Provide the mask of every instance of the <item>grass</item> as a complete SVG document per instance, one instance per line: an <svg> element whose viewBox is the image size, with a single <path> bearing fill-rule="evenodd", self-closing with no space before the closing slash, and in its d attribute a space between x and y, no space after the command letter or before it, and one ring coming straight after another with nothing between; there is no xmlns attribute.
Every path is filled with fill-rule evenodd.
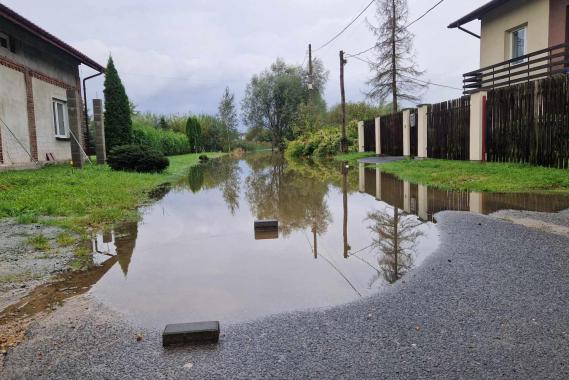
<svg viewBox="0 0 569 380"><path fill-rule="evenodd" d="M24 272L22 273L12 274L0 275L0 285L5 284L18 283L25 282L41 278L42 277L31 272Z"/></svg>
<svg viewBox="0 0 569 380"><path fill-rule="evenodd" d="M334 159L337 161L356 163L359 159L376 156L375 155L375 153L371 152L364 152L362 153L357 152L353 153L341 154L335 156Z"/></svg>
<svg viewBox="0 0 569 380"><path fill-rule="evenodd" d="M46 251L50 249L50 246L49 241L44 235L40 234L38 235L32 236L27 239L27 244L31 245L34 249L41 251Z"/></svg>
<svg viewBox="0 0 569 380"><path fill-rule="evenodd" d="M431 160L414 161L410 160L381 164L382 170L395 175L404 180L449 190L456 190L486 192L536 192L569 193L569 170L539 167L519 164L501 163L476 163L465 161Z"/></svg>
<svg viewBox="0 0 569 380"><path fill-rule="evenodd" d="M164 173L158 174L133 173L113 171L106 166L88 165L82 170L73 169L69 166L53 166L35 170L4 172L0 174L0 218L13 217L22 223L33 223L40 217L49 217L47 223L65 227L82 234L90 227L98 228L124 220L138 218L137 207L148 200L148 193L157 186L165 182L171 181L184 174L187 168L198 163L199 153L170 157L170 166ZM215 157L222 155L217 153L209 153L208 156Z"/></svg>
<svg viewBox="0 0 569 380"><path fill-rule="evenodd" d="M59 247L67 247L71 246L76 243L76 239L74 236L67 232L62 232L57 236L56 241Z"/></svg>

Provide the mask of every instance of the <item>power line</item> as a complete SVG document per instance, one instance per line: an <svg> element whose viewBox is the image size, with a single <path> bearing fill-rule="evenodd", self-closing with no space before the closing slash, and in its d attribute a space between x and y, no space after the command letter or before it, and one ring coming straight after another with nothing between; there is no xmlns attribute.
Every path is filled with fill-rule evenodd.
<svg viewBox="0 0 569 380"><path fill-rule="evenodd" d="M411 22L401 28L402 29L406 29L408 28L422 19L426 16L432 11L444 2L446 0L439 0L439 1L426 11L420 16ZM370 51L375 48L376 45L373 46L358 53L351 55L353 54L348 54L348 57L353 57L361 55L366 53Z"/></svg>
<svg viewBox="0 0 569 380"><path fill-rule="evenodd" d="M330 44L335 40L341 35L351 26L368 10L375 1L376 0L372 0L352 21L345 27L327 42L315 50L313 51L316 52L324 48Z"/></svg>
<svg viewBox="0 0 569 380"><path fill-rule="evenodd" d="M449 85L441 84L430 81L426 81L403 74L400 72L398 72L398 75L400 75L414 81L418 82L423 83L430 86L431 85L450 89L462 91L463 90L462 88L454 87ZM370 65L375 65L374 63L358 56L351 56L351 57L361 61Z"/></svg>

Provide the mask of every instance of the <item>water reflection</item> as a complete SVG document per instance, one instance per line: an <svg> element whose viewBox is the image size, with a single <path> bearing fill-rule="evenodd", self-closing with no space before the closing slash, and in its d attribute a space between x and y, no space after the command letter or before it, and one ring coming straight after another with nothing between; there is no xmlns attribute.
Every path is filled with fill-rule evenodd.
<svg viewBox="0 0 569 380"><path fill-rule="evenodd" d="M424 221L433 221L433 216L438 212L447 210L456 211L468 211L483 214L490 214L497 211L506 209L548 212L558 212L569 207L569 197L565 195L530 193L491 193L448 191L432 188L399 180L395 176L383 172L379 169L366 167L361 163L358 169L359 191L375 197L376 199L397 207L408 213L414 214Z"/></svg>

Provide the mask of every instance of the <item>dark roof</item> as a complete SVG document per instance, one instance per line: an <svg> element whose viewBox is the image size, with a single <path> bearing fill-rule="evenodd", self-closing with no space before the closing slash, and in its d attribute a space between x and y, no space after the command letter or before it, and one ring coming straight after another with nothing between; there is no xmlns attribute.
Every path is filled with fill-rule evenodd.
<svg viewBox="0 0 569 380"><path fill-rule="evenodd" d="M30 32L39 38L65 52L84 64L99 72L104 72L105 68L93 60L69 45L59 39L35 24L20 15L4 5L0 3L0 17L3 17Z"/></svg>
<svg viewBox="0 0 569 380"><path fill-rule="evenodd" d="M481 19L485 15L491 11L501 6L510 1L511 0L493 0L473 11L456 21L447 26L450 28L456 28L469 22L477 19Z"/></svg>

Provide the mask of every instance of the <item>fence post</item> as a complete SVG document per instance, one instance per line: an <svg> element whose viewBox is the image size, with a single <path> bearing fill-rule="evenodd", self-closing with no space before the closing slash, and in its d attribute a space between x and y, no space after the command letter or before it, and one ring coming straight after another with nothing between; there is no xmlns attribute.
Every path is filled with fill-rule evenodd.
<svg viewBox="0 0 569 380"><path fill-rule="evenodd" d="M359 179L358 183L359 187L359 192L364 193L365 193L365 164L363 163L359 163L358 168Z"/></svg>
<svg viewBox="0 0 569 380"><path fill-rule="evenodd" d="M410 214L411 212L411 186L410 182L406 181L404 181L404 192L403 209L406 213Z"/></svg>
<svg viewBox="0 0 569 380"><path fill-rule="evenodd" d="M382 194L381 174L381 170L378 168L376 168L376 200L381 200Z"/></svg>
<svg viewBox="0 0 569 380"><path fill-rule="evenodd" d="M428 190L427 186L423 185L418 185L418 215L420 219L424 221L428 221Z"/></svg>
<svg viewBox="0 0 569 380"><path fill-rule="evenodd" d="M365 151L364 136L364 123L363 121L359 121L358 124L358 152L362 153Z"/></svg>
<svg viewBox="0 0 569 380"><path fill-rule="evenodd" d="M423 159L428 158L428 112L430 104L422 104L418 106L417 116L418 132L418 158Z"/></svg>
<svg viewBox="0 0 569 380"><path fill-rule="evenodd" d="M402 125L403 131L403 154L406 158L411 156L411 146L410 123L410 118L411 110L409 109L404 109L403 112L403 121Z"/></svg>
<svg viewBox="0 0 569 380"><path fill-rule="evenodd" d="M82 145L83 138L82 129L80 125L80 111L81 113L80 98L78 92L73 89L68 89L67 94L68 116L70 137L71 155L73 167L78 168L83 168L84 160Z"/></svg>
<svg viewBox="0 0 569 380"><path fill-rule="evenodd" d="M469 195L469 211L473 213L483 214L483 194L479 192L471 192Z"/></svg>
<svg viewBox="0 0 569 380"><path fill-rule="evenodd" d="M381 127L380 129L381 118L376 116L375 121L375 141L376 151L376 155L379 156L382 154L381 149Z"/></svg>
<svg viewBox="0 0 569 380"><path fill-rule="evenodd" d="M483 135L484 137L483 128L486 117L483 104L487 95L487 91L479 91L470 95L470 141L469 145L470 151L470 160L473 161L479 162L483 161Z"/></svg>
<svg viewBox="0 0 569 380"><path fill-rule="evenodd" d="M103 107L101 99L93 99L93 109L95 129L95 134L96 158L97 164L102 165L106 163L106 148L105 141L104 126Z"/></svg>

